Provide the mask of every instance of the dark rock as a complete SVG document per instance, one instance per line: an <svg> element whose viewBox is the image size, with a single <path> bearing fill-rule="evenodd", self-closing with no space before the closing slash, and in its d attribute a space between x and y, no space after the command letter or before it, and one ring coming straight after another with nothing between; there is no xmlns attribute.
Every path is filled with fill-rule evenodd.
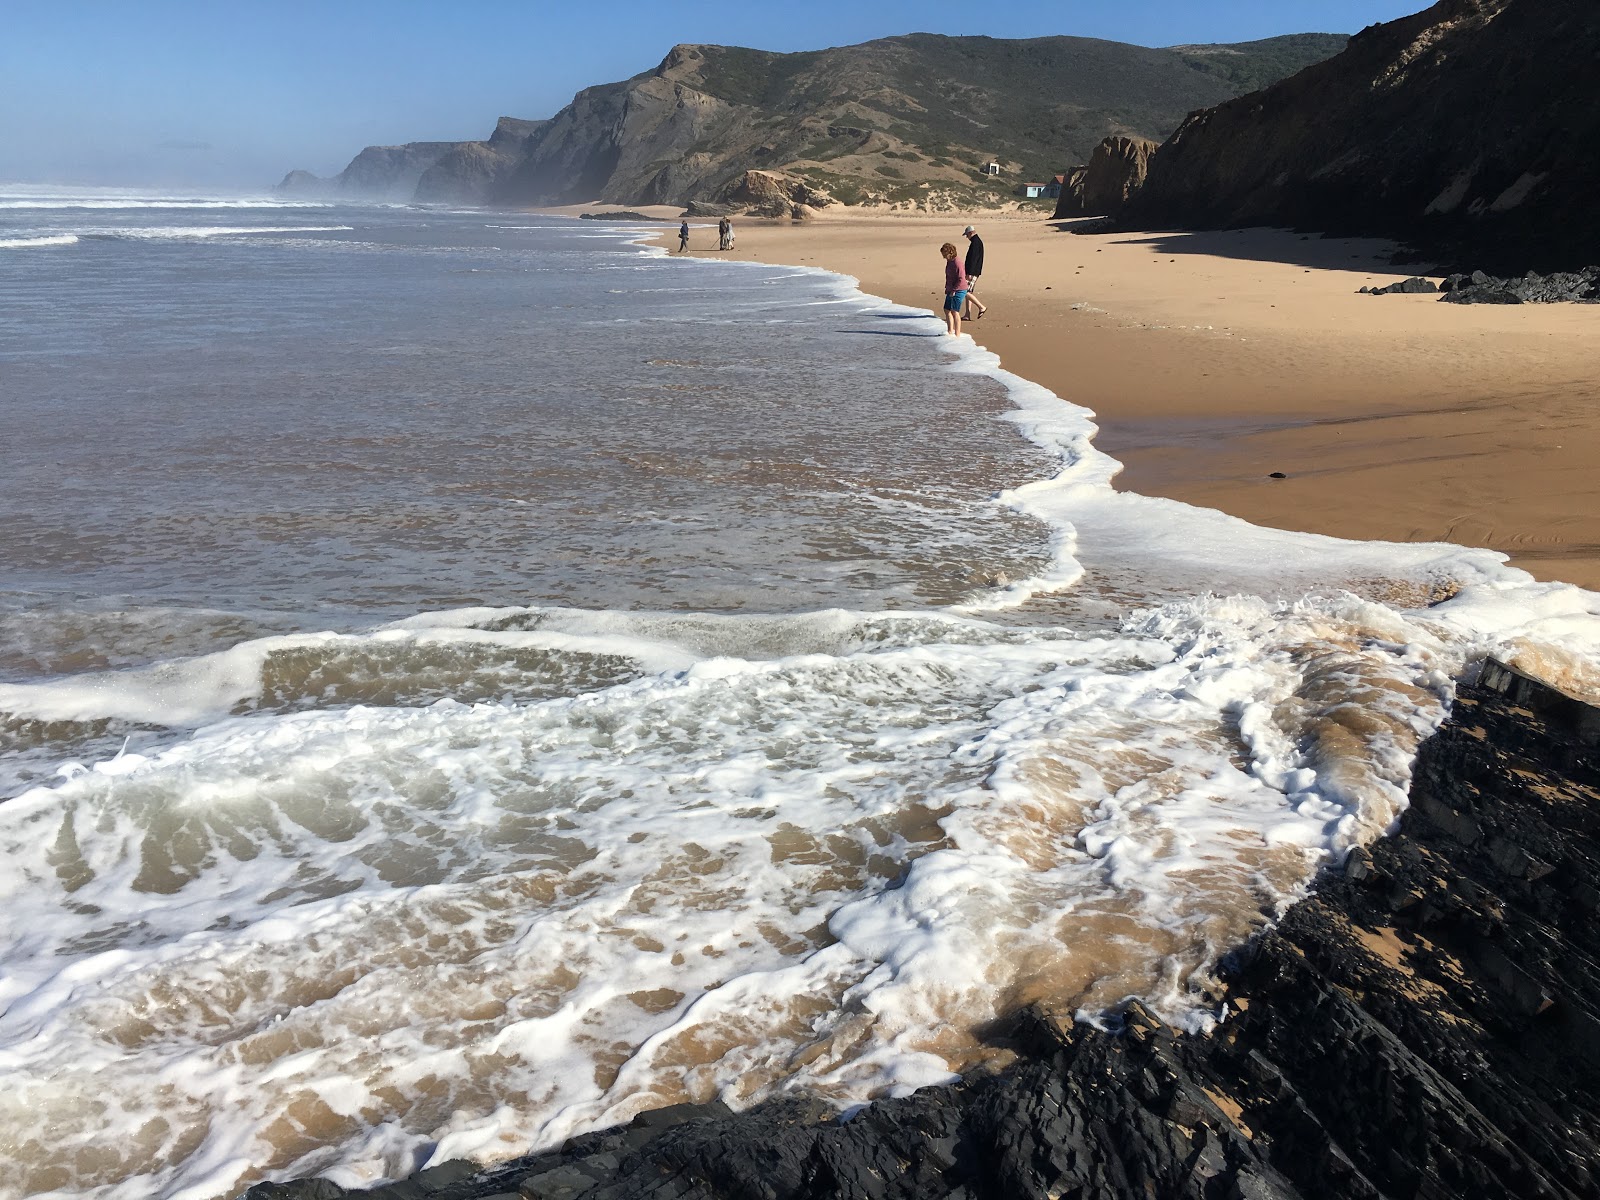
<svg viewBox="0 0 1600 1200"><path fill-rule="evenodd" d="M1530 272L1523 277L1501 278L1490 276L1481 271L1448 276L1441 288L1444 301L1455 303L1482 303L1505 304L1573 302L1587 303L1600 302L1600 267L1590 266L1579 272L1562 272L1545 275Z"/></svg>
<svg viewBox="0 0 1600 1200"><path fill-rule="evenodd" d="M1282 479L1287 478L1286 473L1279 471L1269 472L1269 478L1278 479Z"/></svg>
<svg viewBox="0 0 1600 1200"><path fill-rule="evenodd" d="M1360 288L1358 293L1371 295L1432 293L1440 291L1440 287L1424 277L1413 277L1408 279L1377 288L1365 287Z"/></svg>
<svg viewBox="0 0 1600 1200"><path fill-rule="evenodd" d="M598 221L616 221L639 222L667 221L666 218L654 217L632 211L612 211L596 213L579 213L579 219Z"/></svg>
<svg viewBox="0 0 1600 1200"><path fill-rule="evenodd" d="M1004 1200L1067 1196L1088 1200L1298 1200L1302 1198L1593 1197L1600 1188L1600 878L1600 712L1506 666L1487 663L1476 683L1462 682L1451 718L1420 748L1400 829L1321 875L1313 894L1223 965L1225 1019L1207 1036L1178 1035L1136 1001L1125 1006L1117 1032L1058 1020L1038 1008L1021 1011L1004 1034L1020 1057L1010 1070L875 1103L844 1123L822 1102L787 1096L734 1115L717 1105L676 1107L465 1178L424 1175L365 1194L378 1200L485 1200L517 1190L529 1200L825 1200ZM250 1200L339 1200L341 1191L266 1191L319 1184L252 1188Z"/></svg>
<svg viewBox="0 0 1600 1200"><path fill-rule="evenodd" d="M280 1183L268 1182L254 1185L243 1194L242 1200L342 1200L347 1194L345 1190L329 1180L314 1178Z"/></svg>

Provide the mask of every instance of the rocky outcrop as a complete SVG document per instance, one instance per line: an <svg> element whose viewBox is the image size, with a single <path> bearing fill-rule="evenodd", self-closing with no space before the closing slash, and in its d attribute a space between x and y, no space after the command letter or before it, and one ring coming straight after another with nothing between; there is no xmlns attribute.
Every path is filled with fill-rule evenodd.
<svg viewBox="0 0 1600 1200"><path fill-rule="evenodd" d="M1418 752L1409 807L1396 833L1323 874L1313 894L1224 966L1218 1026L1207 1036L1178 1035L1133 1002L1109 1031L1030 1009L995 1035L1019 1055L1007 1071L876 1103L847 1120L815 1101L787 1096L735 1115L717 1103L646 1112L628 1126L572 1139L558 1149L485 1170L454 1162L361 1195L374 1200L643 1200L678 1196L692 1200L1012 1200L1018 1198L1257 1200L1507 1197L1577 1200L1600 1193L1600 710L1493 662L1476 685L1462 685L1451 719ZM324 1180L252 1188L250 1200L340 1200L346 1193Z"/></svg>
<svg viewBox="0 0 1600 1200"><path fill-rule="evenodd" d="M702 212L708 207L717 210L712 215L741 213L759 217L804 219L812 215L816 209L826 207L835 201L827 192L800 179L779 173L762 171L748 171L723 186L704 205L696 203L695 208Z"/></svg>
<svg viewBox="0 0 1600 1200"><path fill-rule="evenodd" d="M1600 259L1600 223L1593 219L1594 196L1600 185L1600 90L1593 86L1600 49L1600 7L1591 0L1442 0L1426 11L1361 31L1344 52L1270 88L1194 114L1159 148L1147 181L1121 218L1126 226L1220 227L1268 224L1407 239L1434 257L1465 258L1499 268L1547 270Z"/></svg>
<svg viewBox="0 0 1600 1200"><path fill-rule="evenodd" d="M1410 278L1387 285L1376 287L1364 286L1358 290L1358 294L1380 295L1437 293L1441 288L1431 280L1420 276Z"/></svg>
<svg viewBox="0 0 1600 1200"><path fill-rule="evenodd" d="M1447 302L1472 304L1477 303L1506 304L1571 302L1600 304L1600 267L1590 266L1579 272L1559 272L1544 276L1533 272L1517 278L1501 278L1488 275L1481 271L1454 274L1448 277L1440 289L1446 294L1440 298Z"/></svg>
<svg viewBox="0 0 1600 1200"><path fill-rule="evenodd" d="M1159 143L1149 139L1125 136L1108 137L1096 146L1087 164L1074 170L1067 178L1054 217L1109 215L1120 211L1133 193L1142 186L1147 175L1150 158Z"/></svg>

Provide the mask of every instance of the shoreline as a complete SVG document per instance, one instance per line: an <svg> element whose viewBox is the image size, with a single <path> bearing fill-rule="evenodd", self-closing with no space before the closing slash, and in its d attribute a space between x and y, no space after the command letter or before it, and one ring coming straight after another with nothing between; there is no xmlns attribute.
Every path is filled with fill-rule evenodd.
<svg viewBox="0 0 1600 1200"><path fill-rule="evenodd" d="M856 278L862 291L911 307L935 309L940 289L938 246L972 222L986 239L989 267L979 292L992 311L962 331L1000 356L1003 367L1094 413L1097 448L1124 464L1114 487L1224 511L1257 524L1358 540L1445 542L1496 550L1536 577L1600 589L1600 477L1589 468L1600 450L1600 355L1593 351L1597 315L1587 306L1442 306L1434 295L1360 296L1358 288L1392 282L1427 269L1394 267L1391 243L1261 229L1199 233L1074 233L1084 222L995 215L825 214L804 224L738 219L736 251L710 250L713 228L694 221L690 255L824 269ZM652 242L672 250L676 231L663 230Z"/></svg>

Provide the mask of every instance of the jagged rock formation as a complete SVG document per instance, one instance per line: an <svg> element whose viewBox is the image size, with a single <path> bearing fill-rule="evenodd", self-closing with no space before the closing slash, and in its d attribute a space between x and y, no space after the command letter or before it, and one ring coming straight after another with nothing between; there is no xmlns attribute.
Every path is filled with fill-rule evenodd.
<svg viewBox="0 0 1600 1200"><path fill-rule="evenodd" d="M1481 271L1453 274L1446 279L1440 289L1446 294L1441 299L1454 303L1481 303L1504 304L1569 302L1600 303L1600 267L1590 266L1579 272L1559 272L1544 276L1531 272L1520 278L1501 278L1490 276Z"/></svg>
<svg viewBox="0 0 1600 1200"><path fill-rule="evenodd" d="M1105 138L1094 150L1087 164L1073 170L1066 182L1054 214L1056 218L1110 214L1120 211L1130 196L1142 186L1147 176L1150 158L1159 144L1150 139L1122 136Z"/></svg>
<svg viewBox="0 0 1600 1200"><path fill-rule="evenodd" d="M1306 34L1236 45L1159 50L1091 39L1060 37L1014 41L917 34L792 55L710 45L677 45L656 68L625 81L586 88L550 120L502 137L506 122L487 143L452 143L419 173L418 198L514 205L552 205L599 200L622 205L720 203L716 198L752 170L791 176L846 203L871 202L930 208L1009 203L1025 177L1049 178L1063 161L1083 160L1100 139L1114 135L1164 137L1188 113L1332 54L1345 43L1341 35ZM1001 162L1002 177L984 176L981 164Z"/></svg>
<svg viewBox="0 0 1600 1200"><path fill-rule="evenodd" d="M1414 277L1376 288L1364 286L1358 290L1358 294L1376 295L1437 293L1440 289L1432 280L1422 277Z"/></svg>
<svg viewBox="0 0 1600 1200"><path fill-rule="evenodd" d="M1428 252L1514 270L1551 270L1600 260L1600 226L1592 212L1600 181L1600 90L1593 85L1600 48L1600 6L1592 0L1442 0L1424 12L1363 30L1343 53L1265 90L1193 115L1164 143L1152 162L1149 178L1120 219L1125 226L1221 227L1268 224L1401 238Z"/></svg>
<svg viewBox="0 0 1600 1200"><path fill-rule="evenodd" d="M1013 1200L1019 1198L1254 1200L1511 1197L1577 1200L1600 1192L1600 710L1492 662L1477 685L1462 685L1452 717L1420 750L1400 830L1320 877L1315 892L1224 967L1223 1020L1208 1036L1178 1035L1132 1003L1113 1032L1027 1010L1005 1034L1020 1060L1005 1072L874 1104L843 1124L829 1107L800 1098L781 1098L736 1115L717 1103L644 1113L631 1126L574 1138L557 1150L483 1170L455 1162L362 1195L373 1200L644 1200L677 1196L691 1200ZM256 1186L249 1200L341 1200L342 1188L319 1180Z"/></svg>

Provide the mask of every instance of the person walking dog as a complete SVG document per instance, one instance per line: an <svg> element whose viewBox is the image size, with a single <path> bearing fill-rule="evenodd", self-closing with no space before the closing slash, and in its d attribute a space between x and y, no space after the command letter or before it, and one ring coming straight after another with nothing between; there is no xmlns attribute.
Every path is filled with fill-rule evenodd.
<svg viewBox="0 0 1600 1200"><path fill-rule="evenodd" d="M984 243L972 225L967 225L963 232L969 243L964 264L969 286L967 302L971 320L980 319L986 311L986 307L975 295L979 276L983 273L984 259Z"/></svg>

